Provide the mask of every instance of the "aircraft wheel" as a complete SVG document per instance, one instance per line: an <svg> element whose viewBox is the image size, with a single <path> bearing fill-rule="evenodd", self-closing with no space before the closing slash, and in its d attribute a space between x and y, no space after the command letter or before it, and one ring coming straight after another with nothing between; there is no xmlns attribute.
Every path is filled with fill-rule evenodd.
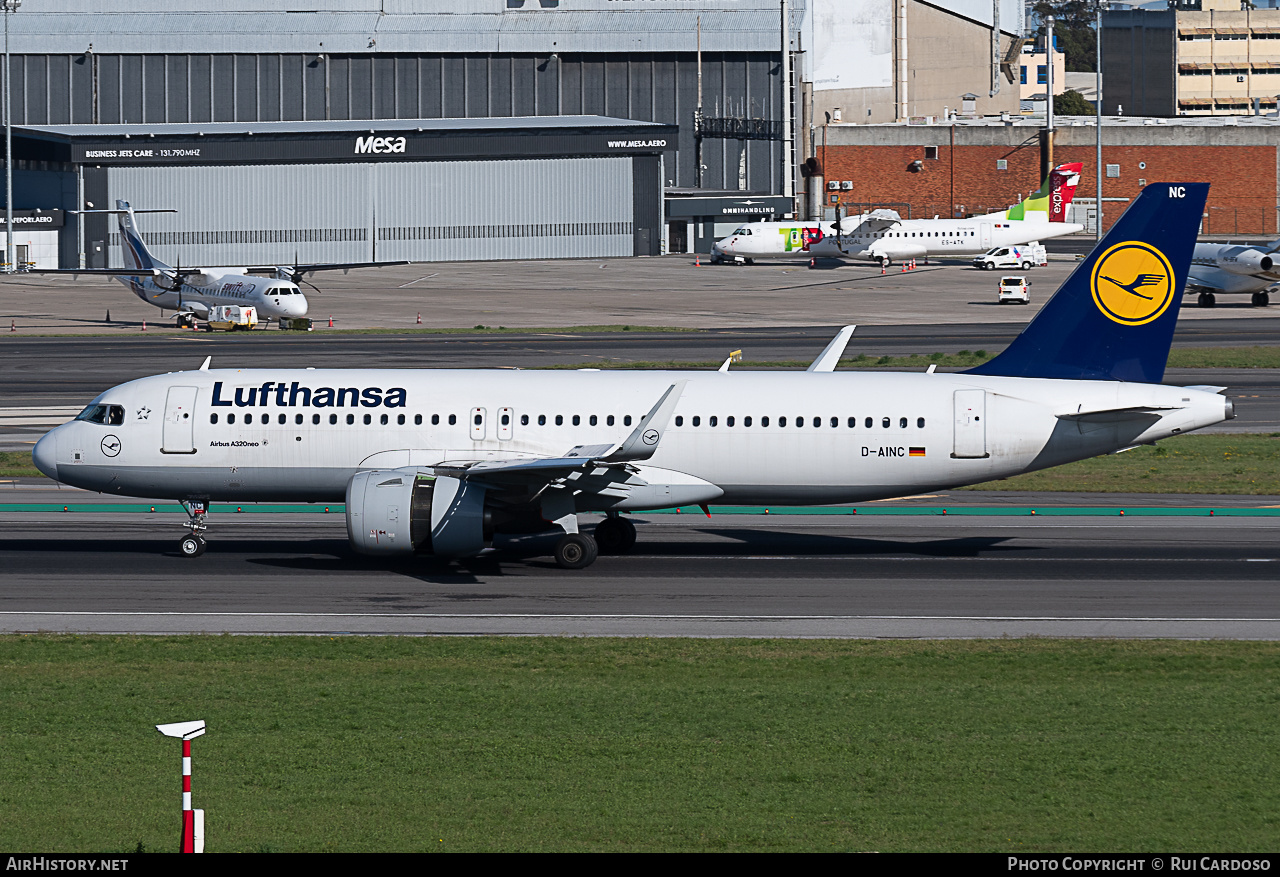
<svg viewBox="0 0 1280 877"><path fill-rule="evenodd" d="M1264 291L1259 294L1259 300L1260 306L1265 307L1269 306L1269 292Z"/></svg>
<svg viewBox="0 0 1280 877"><path fill-rule="evenodd" d="M607 517L596 526L593 535L600 554L613 555L627 554L634 546L636 541L636 530L634 525L631 521L618 517Z"/></svg>
<svg viewBox="0 0 1280 877"><path fill-rule="evenodd" d="M592 564L597 558L599 551L597 544L592 537L584 534L566 534L557 544L554 555L557 565L565 569L582 569Z"/></svg>
<svg viewBox="0 0 1280 877"><path fill-rule="evenodd" d="M1206 293L1206 307L1213 308L1216 304L1216 298L1215 294L1211 293Z"/></svg>
<svg viewBox="0 0 1280 877"><path fill-rule="evenodd" d="M180 550L183 555L187 557L196 557L201 556L206 551L207 545L204 539L197 535L192 534L183 538L180 543Z"/></svg>

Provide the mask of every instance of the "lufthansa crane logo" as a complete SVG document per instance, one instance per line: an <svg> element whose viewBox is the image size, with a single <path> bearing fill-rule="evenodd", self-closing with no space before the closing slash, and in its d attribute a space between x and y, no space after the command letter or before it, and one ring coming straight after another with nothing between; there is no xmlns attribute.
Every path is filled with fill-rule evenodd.
<svg viewBox="0 0 1280 877"><path fill-rule="evenodd" d="M108 457L115 457L120 453L121 445L119 438L114 435L108 435L101 440L100 447L103 454Z"/></svg>
<svg viewBox="0 0 1280 877"><path fill-rule="evenodd" d="M1097 260L1093 269L1091 287L1094 302L1107 318L1123 325L1136 326L1152 322L1165 312L1175 295L1174 272L1167 258L1157 249L1146 243L1130 241L1112 246Z"/></svg>

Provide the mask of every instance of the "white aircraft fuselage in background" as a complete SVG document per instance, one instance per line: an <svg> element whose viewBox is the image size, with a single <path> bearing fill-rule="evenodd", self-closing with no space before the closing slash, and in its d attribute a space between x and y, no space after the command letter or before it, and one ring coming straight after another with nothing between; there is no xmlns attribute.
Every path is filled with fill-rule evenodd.
<svg viewBox="0 0 1280 877"><path fill-rule="evenodd" d="M852 327L844 329L806 372L279 369L200 369L134 380L101 393L76 420L52 430L37 443L32 456L39 469L62 483L112 494L178 499L196 504L183 553L203 553L204 501L345 501L349 540L358 553L464 556L482 551L494 533L561 529L556 562L575 569L594 561L597 545L625 551L636 531L618 512L712 503L823 504L857 502L981 482L1128 448L1214 424L1233 416L1232 404L1213 388L1160 385L1207 184L1150 185L1017 339L994 360L959 374L834 372ZM578 513L605 512L593 538L578 532Z"/></svg>
<svg viewBox="0 0 1280 877"><path fill-rule="evenodd" d="M117 275L116 279L143 301L154 306L183 313L191 313L202 319L206 318L211 307L222 305L252 306L257 309L259 319L285 319L306 317L309 305L306 296L296 284L283 279L248 275L243 268L203 268L197 273L184 275L181 290L173 290L163 271L168 267L158 263L159 276Z"/></svg>
<svg viewBox="0 0 1280 877"><path fill-rule="evenodd" d="M207 319L211 308L223 305L254 306L260 321L304 318L308 312L308 301L298 285L299 280L317 271L338 270L348 271L353 268L406 264L404 260L355 263L328 263L282 266L210 267L177 267L166 264L152 255L137 229L135 212L175 212L171 210L135 211L127 201L117 200L115 209L79 211L84 214L103 213L117 215L124 268L84 269L32 269L32 274L97 275L114 277L147 304L176 312L180 326L191 318Z"/></svg>
<svg viewBox="0 0 1280 877"><path fill-rule="evenodd" d="M1280 282L1280 241L1265 246L1209 243L1199 243L1195 245L1186 293L1198 293L1200 307L1213 307L1216 294L1250 294L1254 305L1265 306L1269 304L1269 289Z"/></svg>
<svg viewBox="0 0 1280 877"><path fill-rule="evenodd" d="M1082 165L1075 163L1055 167L1039 190L1019 205L1004 211L962 219L903 220L894 210L879 210L844 218L836 222L765 222L747 223L713 245L712 260L753 262L756 258L847 258L872 260L887 264L914 259L980 255L994 247L1020 245L1083 231L1083 225L1065 222L1066 209L1073 197Z"/></svg>

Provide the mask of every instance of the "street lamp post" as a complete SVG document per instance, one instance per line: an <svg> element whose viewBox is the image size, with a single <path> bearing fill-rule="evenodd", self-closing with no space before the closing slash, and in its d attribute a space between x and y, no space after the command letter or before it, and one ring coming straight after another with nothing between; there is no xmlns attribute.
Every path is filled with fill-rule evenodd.
<svg viewBox="0 0 1280 877"><path fill-rule="evenodd" d="M5 273L12 273L16 270L14 245L12 236L13 222L13 169L12 160L10 87L11 73L9 50L9 15L20 7L22 0L2 0L4 8L4 27L5 31L4 44L5 67L4 72L4 104L6 187L6 256Z"/></svg>
<svg viewBox="0 0 1280 877"><path fill-rule="evenodd" d="M1103 175L1102 152L1102 122L1103 118L1102 101L1102 12L1108 0L1098 0L1095 4L1095 43L1096 55L1095 62L1097 79L1095 92L1096 110L1096 197L1095 220L1095 240L1100 241L1102 237L1102 196Z"/></svg>

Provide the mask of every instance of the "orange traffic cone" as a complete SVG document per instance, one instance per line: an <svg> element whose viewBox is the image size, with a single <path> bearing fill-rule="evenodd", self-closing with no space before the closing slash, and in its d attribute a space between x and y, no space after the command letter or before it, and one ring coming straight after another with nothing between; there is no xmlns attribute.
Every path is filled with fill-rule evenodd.
<svg viewBox="0 0 1280 877"><path fill-rule="evenodd" d="M695 267L700 267L700 254L696 254L695 263Z"/></svg>
<svg viewBox="0 0 1280 877"><path fill-rule="evenodd" d="M146 321L144 319L142 322L141 331L146 331L147 329Z"/></svg>
<svg viewBox="0 0 1280 877"><path fill-rule="evenodd" d="M422 325L421 312L417 312L417 317L416 324L418 325Z"/></svg>
<svg viewBox="0 0 1280 877"><path fill-rule="evenodd" d="M16 320L11 320L11 332L16 332Z"/></svg>
<svg viewBox="0 0 1280 877"><path fill-rule="evenodd" d="M328 322L328 326L329 328L333 328L333 318L330 314Z"/></svg>

